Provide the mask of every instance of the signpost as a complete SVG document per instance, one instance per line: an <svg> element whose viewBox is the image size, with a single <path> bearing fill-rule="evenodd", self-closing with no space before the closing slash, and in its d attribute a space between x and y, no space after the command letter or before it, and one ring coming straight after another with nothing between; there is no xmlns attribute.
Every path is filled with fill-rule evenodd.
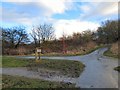
<svg viewBox="0 0 120 90"><path fill-rule="evenodd" d="M40 48L36 48L35 55L36 61L40 60L40 56L41 50Z"/></svg>

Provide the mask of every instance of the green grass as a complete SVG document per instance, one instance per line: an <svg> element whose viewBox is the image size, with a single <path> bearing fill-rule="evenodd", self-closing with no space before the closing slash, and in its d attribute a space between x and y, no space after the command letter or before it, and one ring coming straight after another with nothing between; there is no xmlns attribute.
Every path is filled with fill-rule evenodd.
<svg viewBox="0 0 120 90"><path fill-rule="evenodd" d="M85 65L80 62L76 61L60 60L42 60L39 62L35 62L35 60L31 59L29 60L23 59L7 56L3 56L2 61L3 67L24 67L31 68L31 70L35 70L33 68L39 69L38 68L50 70L54 70L59 71L64 75L71 77L77 77L81 74L84 69ZM32 79L28 78L15 76L3 75L2 79L3 83L2 84L3 88L62 88L60 87L65 88L74 88L75 86L75 84L59 82L53 82L41 80L36 79Z"/></svg>
<svg viewBox="0 0 120 90"><path fill-rule="evenodd" d="M117 55L113 54L110 50L110 48L102 54L105 56L106 56L114 58L118 58L119 61L120 59L120 57ZM116 67L113 69L117 71L120 72L120 66Z"/></svg>
<svg viewBox="0 0 120 90"><path fill-rule="evenodd" d="M119 56L114 54L109 50L109 49L102 54L109 57L117 58L120 58Z"/></svg>
<svg viewBox="0 0 120 90"><path fill-rule="evenodd" d="M31 70L35 70L35 68L38 69L39 68L43 68L47 69L60 71L63 75L66 75L72 77L78 77L80 74L80 72L81 74L84 69L85 65L78 61L74 61L70 60L72 61L68 60L41 60L41 62L37 63L36 63L32 61L31 62L27 67L31 69Z"/></svg>
<svg viewBox="0 0 120 90"><path fill-rule="evenodd" d="M116 67L113 69L119 72L120 72L120 66Z"/></svg>
<svg viewBox="0 0 120 90"><path fill-rule="evenodd" d="M10 88L8 89L13 88L75 88L75 84L68 83L58 82L44 81L45 80L34 79L23 77L15 76L3 75L2 78L2 88Z"/></svg>
<svg viewBox="0 0 120 90"><path fill-rule="evenodd" d="M24 67L29 63L28 60L15 58L16 57L4 56L2 58L2 67Z"/></svg>
<svg viewBox="0 0 120 90"><path fill-rule="evenodd" d="M2 67L24 67L31 68L31 70L34 70L40 68L54 70L60 71L63 75L66 75L72 77L78 77L82 72L84 69L85 65L78 61L66 60L41 60L41 62L37 63L36 63L34 59L29 59L31 60L26 59L22 59L8 56L3 56L2 61Z"/></svg>

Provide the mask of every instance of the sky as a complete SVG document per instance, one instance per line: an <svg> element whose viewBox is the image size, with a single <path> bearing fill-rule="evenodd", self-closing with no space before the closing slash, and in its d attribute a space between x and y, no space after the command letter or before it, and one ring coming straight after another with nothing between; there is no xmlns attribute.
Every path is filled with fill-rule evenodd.
<svg viewBox="0 0 120 90"><path fill-rule="evenodd" d="M19 25L23 25L27 27L26 29L29 34L31 31L32 26L36 26L37 25L46 23L51 24L53 25L55 32L56 39L62 36L63 32L67 35L72 35L73 32L80 32L91 29L89 30L95 31L100 25L102 21L109 20L117 20L118 18L118 0L111 0L104 2L104 0L81 0L2 0L2 2L0 4L0 26L3 27L13 27Z"/></svg>

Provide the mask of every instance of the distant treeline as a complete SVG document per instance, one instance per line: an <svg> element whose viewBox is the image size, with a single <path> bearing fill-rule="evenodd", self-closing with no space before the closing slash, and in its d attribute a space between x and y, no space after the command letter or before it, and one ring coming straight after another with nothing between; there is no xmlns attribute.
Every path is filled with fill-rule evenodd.
<svg viewBox="0 0 120 90"><path fill-rule="evenodd" d="M54 27L50 24L43 24L36 26L31 29L31 33L28 34L26 31L26 28L23 26L19 26L11 28L1 28L2 32L2 40L3 54L16 55L21 55L34 53L35 48L37 47L41 47L42 49L42 53L49 53L54 52L61 53L63 52L63 48L68 51L74 51L82 49L83 51L90 47L91 48L92 48L97 45L104 44L110 44L116 42L120 38L119 35L120 30L118 28L118 21L116 20L108 20L106 21L101 23L101 26L95 31L88 30L84 31L81 33L74 33L71 35L67 35L63 34L63 35L60 39L56 39L54 33ZM30 39L30 35L32 39L33 37L33 41L31 43Z"/></svg>

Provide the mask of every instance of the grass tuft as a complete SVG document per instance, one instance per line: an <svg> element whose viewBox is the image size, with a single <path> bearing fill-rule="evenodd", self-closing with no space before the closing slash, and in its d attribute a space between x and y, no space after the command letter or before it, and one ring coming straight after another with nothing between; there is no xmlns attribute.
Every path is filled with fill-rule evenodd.
<svg viewBox="0 0 120 90"><path fill-rule="evenodd" d="M75 88L75 84L70 83L58 82L54 82L48 81L37 79L33 79L24 77L14 76L7 75L3 75L2 78L2 88L8 88L6 89L15 88Z"/></svg>
<svg viewBox="0 0 120 90"><path fill-rule="evenodd" d="M31 63L27 65L27 68L29 68L29 70L38 71L38 69L44 68L50 70L60 71L62 73L60 74L66 75L70 77L79 77L80 73L82 73L82 72L84 69L85 65L78 61L63 60L44 60L46 59L42 60L38 63L37 61L37 63L32 61L31 59Z"/></svg>
<svg viewBox="0 0 120 90"><path fill-rule="evenodd" d="M19 57L19 59L14 57L7 56L3 56L2 59L2 67L24 67L29 63L28 60L24 59L20 59Z"/></svg>

